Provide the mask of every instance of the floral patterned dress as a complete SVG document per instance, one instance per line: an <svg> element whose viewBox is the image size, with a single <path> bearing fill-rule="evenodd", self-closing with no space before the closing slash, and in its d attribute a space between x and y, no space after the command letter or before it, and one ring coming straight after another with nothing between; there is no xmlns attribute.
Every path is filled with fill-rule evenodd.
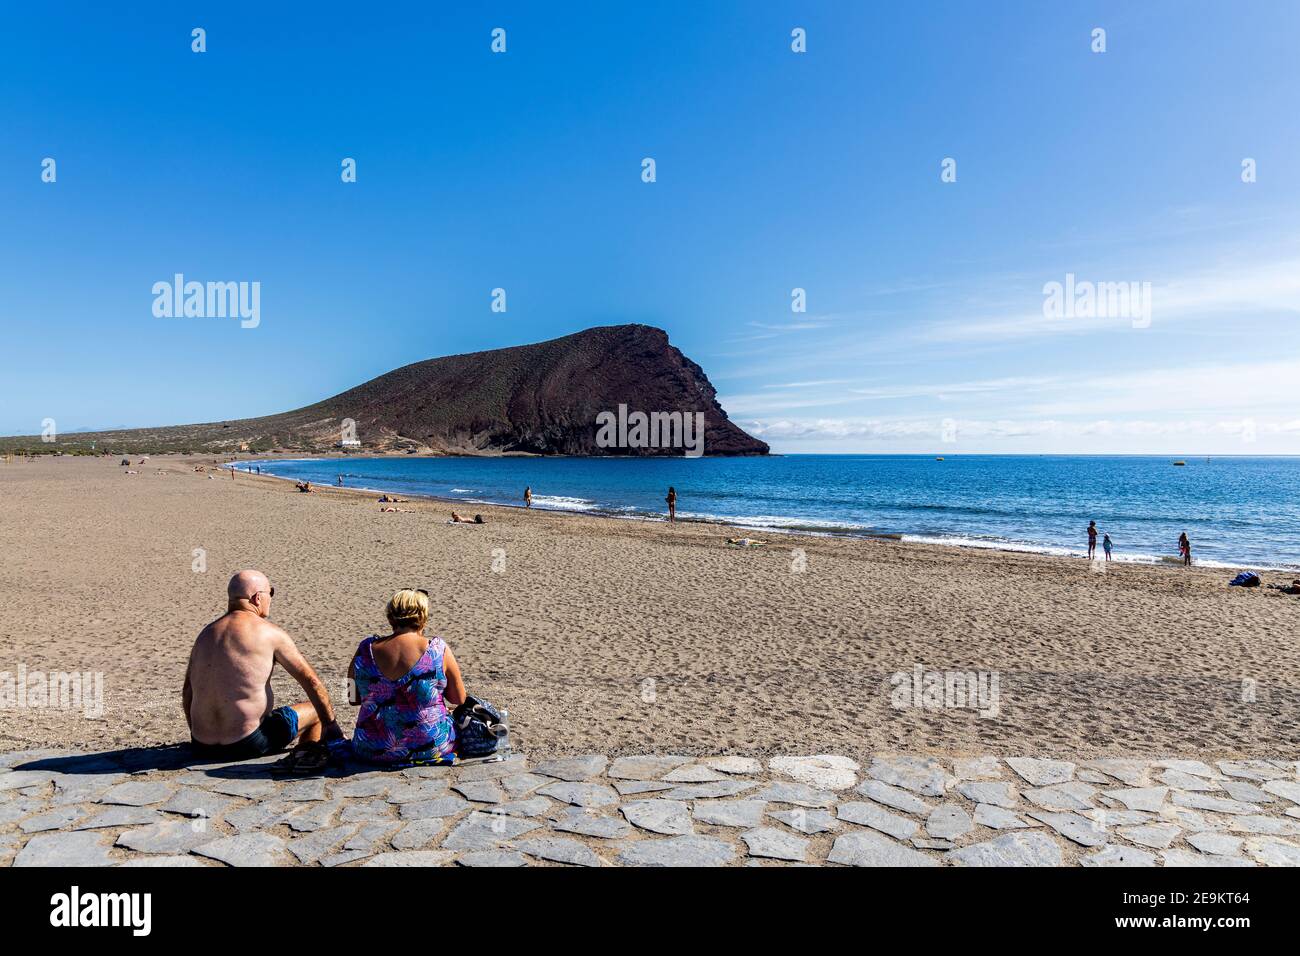
<svg viewBox="0 0 1300 956"><path fill-rule="evenodd" d="M424 654L406 674L394 680L385 677L375 661L372 646L377 637L371 636L360 643L354 656L353 672L360 709L352 742L353 751L363 759L386 764L411 764L449 762L455 749L454 723L443 698L447 682L443 664L446 645L439 636L430 638Z"/></svg>

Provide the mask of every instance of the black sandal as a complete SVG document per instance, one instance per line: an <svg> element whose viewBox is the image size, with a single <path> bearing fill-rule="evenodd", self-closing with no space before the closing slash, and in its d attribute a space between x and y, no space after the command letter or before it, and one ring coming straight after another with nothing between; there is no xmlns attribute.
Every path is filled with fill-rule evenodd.
<svg viewBox="0 0 1300 956"><path fill-rule="evenodd" d="M328 747L319 741L300 745L272 767L278 772L301 776L319 775L329 766L331 755Z"/></svg>

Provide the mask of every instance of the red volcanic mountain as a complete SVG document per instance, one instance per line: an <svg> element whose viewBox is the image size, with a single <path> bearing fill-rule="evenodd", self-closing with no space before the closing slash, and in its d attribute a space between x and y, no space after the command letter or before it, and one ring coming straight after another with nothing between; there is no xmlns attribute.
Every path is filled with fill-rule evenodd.
<svg viewBox="0 0 1300 956"><path fill-rule="evenodd" d="M716 400L716 392L701 368L670 344L665 331L641 324L595 328L541 343L432 359L399 368L319 403L278 415L195 425L60 435L58 444L148 451L183 450L232 452L326 451L355 436L354 450L415 450L442 454L682 455L682 448L604 448L597 446L598 416L624 405L629 412L703 412L705 455L763 455L769 447L734 425Z"/></svg>

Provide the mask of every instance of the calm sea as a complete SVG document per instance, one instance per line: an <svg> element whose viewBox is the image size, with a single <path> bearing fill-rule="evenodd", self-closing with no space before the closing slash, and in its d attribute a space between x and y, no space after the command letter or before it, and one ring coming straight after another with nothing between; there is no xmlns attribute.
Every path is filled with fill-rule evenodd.
<svg viewBox="0 0 1300 956"><path fill-rule="evenodd" d="M901 536L904 540L1061 554L1085 554L1089 519L1112 538L1117 560L1152 562L1176 556L1179 532L1188 533L1198 563L1300 569L1300 458L1233 457L1188 459L1180 468L1168 457L968 456L869 456L795 455L760 458L430 458L398 457L261 461L262 473L332 485L342 473L345 486L479 503L519 505L525 485L533 488L534 507L646 519L663 515L668 485L678 490L678 517L734 524L759 531Z"/></svg>

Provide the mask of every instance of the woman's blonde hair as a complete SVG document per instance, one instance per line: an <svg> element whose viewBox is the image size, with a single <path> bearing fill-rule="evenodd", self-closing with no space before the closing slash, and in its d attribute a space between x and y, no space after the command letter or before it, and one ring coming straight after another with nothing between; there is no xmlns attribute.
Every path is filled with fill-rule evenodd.
<svg viewBox="0 0 1300 956"><path fill-rule="evenodd" d="M427 593L412 589L402 589L394 592L387 604L385 613L390 624L394 630L421 630L426 626L429 615L429 601Z"/></svg>

